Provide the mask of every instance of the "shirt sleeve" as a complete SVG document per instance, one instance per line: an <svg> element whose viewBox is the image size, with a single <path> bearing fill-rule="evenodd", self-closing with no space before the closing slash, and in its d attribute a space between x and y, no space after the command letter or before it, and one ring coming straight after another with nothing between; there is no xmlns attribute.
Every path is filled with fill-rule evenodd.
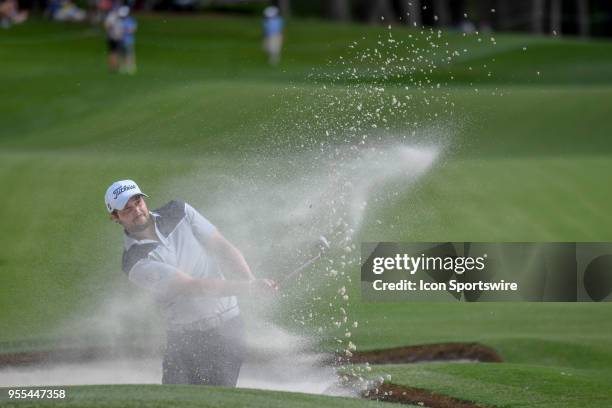
<svg viewBox="0 0 612 408"><path fill-rule="evenodd" d="M140 287L148 290L158 295L167 295L169 284L175 277L177 272L177 269L167 264L146 258L144 258L137 262L131 269L128 276L131 281Z"/></svg>
<svg viewBox="0 0 612 408"><path fill-rule="evenodd" d="M205 245L208 240L217 230L215 226L208 220L204 217L196 210L192 207L189 204L185 203L185 209L186 217L188 221L192 228L194 235L202 245Z"/></svg>

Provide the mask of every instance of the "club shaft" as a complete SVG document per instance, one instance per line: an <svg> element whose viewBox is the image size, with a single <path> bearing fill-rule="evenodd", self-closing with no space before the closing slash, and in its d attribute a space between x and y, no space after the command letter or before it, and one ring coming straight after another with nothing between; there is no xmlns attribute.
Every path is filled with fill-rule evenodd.
<svg viewBox="0 0 612 408"><path fill-rule="evenodd" d="M284 283L295 276L301 272L320 258L321 258L321 253L310 259L287 275L281 282L282 285Z"/></svg>

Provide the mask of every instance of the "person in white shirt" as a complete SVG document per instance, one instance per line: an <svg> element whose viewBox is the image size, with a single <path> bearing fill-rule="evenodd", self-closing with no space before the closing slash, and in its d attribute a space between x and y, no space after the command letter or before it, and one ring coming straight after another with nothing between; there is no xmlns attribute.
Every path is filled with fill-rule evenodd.
<svg viewBox="0 0 612 408"><path fill-rule="evenodd" d="M150 291L159 305L167 326L167 344L163 362L162 384L199 384L236 386L244 355L244 325L236 296L272 294L277 290L277 283L269 279L256 279L240 251L233 245L205 218L187 203L172 201L153 211L149 211L144 194L133 180L122 180L111 184L105 195L105 203L111 219L124 227L124 248L122 266L130 281ZM225 272L234 275L235 279L226 279Z"/></svg>

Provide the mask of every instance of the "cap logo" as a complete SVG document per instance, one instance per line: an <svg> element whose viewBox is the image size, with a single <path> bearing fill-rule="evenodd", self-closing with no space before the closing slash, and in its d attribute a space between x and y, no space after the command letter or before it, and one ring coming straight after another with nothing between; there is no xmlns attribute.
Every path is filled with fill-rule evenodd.
<svg viewBox="0 0 612 408"><path fill-rule="evenodd" d="M127 185L121 186L113 191L115 201L117 199L119 195L126 191L137 188L136 185L132 184L133 185Z"/></svg>

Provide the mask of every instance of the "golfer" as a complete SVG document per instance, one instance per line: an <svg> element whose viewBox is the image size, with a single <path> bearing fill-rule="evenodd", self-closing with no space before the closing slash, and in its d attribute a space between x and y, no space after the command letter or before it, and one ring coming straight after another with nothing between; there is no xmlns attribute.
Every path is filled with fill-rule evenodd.
<svg viewBox="0 0 612 408"><path fill-rule="evenodd" d="M105 204L112 220L120 224L124 230L123 269L133 283L150 291L158 304L167 324L167 342L163 363L162 384L202 384L228 386L236 385L244 354L244 328L236 296L241 295L273 293L277 287L274 281L267 279L255 279L241 252L222 236L212 224L190 205L179 201L172 201L153 211L149 211L144 194L133 180L123 180L112 183L105 195ZM226 279L221 271L233 274L235 279Z"/></svg>

